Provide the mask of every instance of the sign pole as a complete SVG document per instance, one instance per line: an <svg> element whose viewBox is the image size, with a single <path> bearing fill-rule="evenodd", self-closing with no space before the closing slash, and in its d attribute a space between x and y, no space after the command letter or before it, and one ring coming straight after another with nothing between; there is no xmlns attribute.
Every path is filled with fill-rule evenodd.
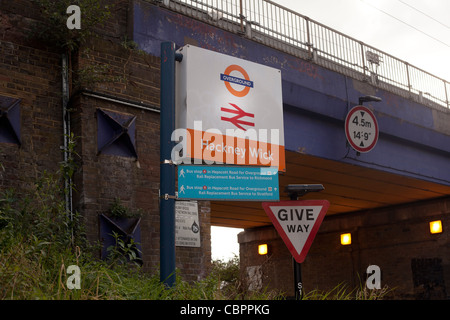
<svg viewBox="0 0 450 320"><path fill-rule="evenodd" d="M291 200L298 200L299 196L302 196L309 192L319 192L324 189L322 185L288 185L285 189L288 193ZM303 288L301 270L301 264L296 261L294 257L293 258L294 280L294 284L295 300L301 300L303 297Z"/></svg>
<svg viewBox="0 0 450 320"><path fill-rule="evenodd" d="M303 297L303 288L302 281L301 268L301 264L296 261L294 257L293 258L294 281L294 284L295 300L301 300ZM294 192L289 194L290 200L298 200L298 192Z"/></svg>
<svg viewBox="0 0 450 320"><path fill-rule="evenodd" d="M171 138L172 133L175 129L175 61L181 61L182 56L175 53L175 44L172 42L161 42L161 74L160 109L160 177L160 277L160 281L169 287L173 286L176 278L175 271L175 168L171 160L171 152L174 144Z"/></svg>
<svg viewBox="0 0 450 320"><path fill-rule="evenodd" d="M310 192L318 192L324 190L323 184L311 184L307 185L295 184L290 184L285 187L285 190L288 194L291 200L275 202L263 202L262 205L266 213L269 217L278 233L293 256L294 284L295 299L300 301L303 297L303 288L301 270L301 264L305 259L309 249L330 205L327 200L297 200L298 198Z"/></svg>
<svg viewBox="0 0 450 320"><path fill-rule="evenodd" d="M295 296L295 300L301 300L303 297L302 276L301 273L301 264L299 263L293 258L294 276L294 284Z"/></svg>

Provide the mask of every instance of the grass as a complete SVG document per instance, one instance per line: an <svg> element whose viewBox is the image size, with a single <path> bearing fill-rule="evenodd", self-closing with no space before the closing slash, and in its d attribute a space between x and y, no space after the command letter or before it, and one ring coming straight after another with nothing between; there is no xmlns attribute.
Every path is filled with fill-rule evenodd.
<svg viewBox="0 0 450 320"><path fill-rule="evenodd" d="M177 275L176 284L171 288L167 288L160 282L158 269L150 273L143 272L141 267L133 261L136 257L132 248L122 242L120 238L116 238L116 245L109 248L110 260L100 260L96 258L94 252L98 252L99 247L88 243L85 236L83 226L79 214L66 212L64 200L64 196L69 190L62 187L65 179L71 179L76 168L75 136L70 135L66 152L70 155L66 161L60 163L60 169L54 174L45 172L26 190L0 190L0 299L23 300L37 299L42 300L124 300L138 299L167 300L193 299L197 300L228 299L269 299L274 297L274 293L262 292L247 292L240 283L238 260L228 263L214 262L210 275L203 280L190 284ZM67 269L71 264L80 267L80 289L68 289L72 275L67 273ZM116 203L115 210L123 214L123 208ZM2 166L1 170L9 170ZM68 188L76 188L69 184Z"/></svg>
<svg viewBox="0 0 450 320"><path fill-rule="evenodd" d="M375 289L369 290L366 286L361 283L358 288L352 288L343 282L337 285L333 288L329 290L318 290L316 289L309 292L304 295L303 300L381 300L386 298L394 289L392 289L387 286L385 286L380 289Z"/></svg>
<svg viewBox="0 0 450 320"><path fill-rule="evenodd" d="M273 297L272 293L246 292L239 281L239 260L226 263L215 261L210 274L204 280L193 283L186 282L178 275L174 288L167 288L160 282L158 269L151 273L145 273L139 265L130 262L129 250L116 239L119 245L110 247L111 259L101 260L94 257L98 247L87 243L78 215L74 215L73 222L66 213L63 199L64 191L59 188L60 176L45 173L30 189L20 194L10 189L0 193L0 299L25 300L129 300L134 299L168 300L193 299L197 300L228 299L268 299ZM81 289L69 289L67 283L72 274L66 273L69 265L77 265L81 272Z"/></svg>
<svg viewBox="0 0 450 320"><path fill-rule="evenodd" d="M145 299L154 300L263 300L284 299L283 295L274 291L249 292L244 290L239 278L238 268L239 262L237 258L227 262L219 261L214 261L212 271L204 280L189 284L178 276L174 288L167 288L160 282L158 269L151 274L142 272L140 267L130 264L115 264L93 258L89 252L81 252L67 247L64 251L58 245L32 237L27 239L19 237L10 240L9 245L2 248L0 255L0 299L31 300L137 300ZM327 291L313 290L305 294L303 300L366 300L383 299L390 291L387 287L377 290L368 290L364 287L353 289L342 283ZM73 264L78 265L81 270L81 289L68 289L67 281L70 274L66 273L67 267Z"/></svg>
<svg viewBox="0 0 450 320"><path fill-rule="evenodd" d="M126 261L130 261L127 250L116 250L125 246L113 246L110 251L113 258L105 261L96 259L93 254L98 248L87 243L78 215L74 214L72 220L65 210L63 199L64 191L58 186L62 185L60 172L54 175L44 173L29 190L19 193L13 190L0 191L0 300L138 300L142 299L157 300L262 300L284 299L283 293L266 290L255 292L246 290L239 277L239 259L236 257L228 262L214 261L210 274L200 282L188 283L179 276L173 288L167 288L160 282L158 269L151 273L144 273L140 266ZM391 291L386 287L380 290L368 290L363 287L351 290L345 284L340 284L328 291L313 290L305 294L304 300L321 300L334 299L339 300L382 299ZM81 289L68 289L68 283L72 275L66 272L69 265L77 265L81 271Z"/></svg>
<svg viewBox="0 0 450 320"><path fill-rule="evenodd" d="M7 248L3 248L0 257L0 299L38 300L138 300L142 299L159 300L193 300L252 299L271 299L270 293L245 293L232 286L231 282L224 286L223 281L214 270L204 280L193 283L184 282L178 275L174 288L167 288L161 284L157 270L151 274L145 273L137 266L126 264L112 266L107 262L94 259L87 254L74 255L70 250L59 252L53 251L51 243L27 242L18 241ZM81 289L68 289L67 282L70 275L66 273L67 267L72 264L77 264L81 270Z"/></svg>

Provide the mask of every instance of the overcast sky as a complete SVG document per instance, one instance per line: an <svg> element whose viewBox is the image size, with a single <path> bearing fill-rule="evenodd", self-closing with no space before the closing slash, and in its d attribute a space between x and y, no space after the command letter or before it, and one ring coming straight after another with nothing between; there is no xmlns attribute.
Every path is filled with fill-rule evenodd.
<svg viewBox="0 0 450 320"><path fill-rule="evenodd" d="M275 2L350 36L367 44L381 50L446 80L450 82L450 0L311 0L275 0Z"/></svg>
<svg viewBox="0 0 450 320"><path fill-rule="evenodd" d="M450 82L450 0L310 0L275 0L273 1L367 44L385 52L446 80ZM236 235L241 229L212 228L212 242L213 258L226 260L239 252Z"/></svg>

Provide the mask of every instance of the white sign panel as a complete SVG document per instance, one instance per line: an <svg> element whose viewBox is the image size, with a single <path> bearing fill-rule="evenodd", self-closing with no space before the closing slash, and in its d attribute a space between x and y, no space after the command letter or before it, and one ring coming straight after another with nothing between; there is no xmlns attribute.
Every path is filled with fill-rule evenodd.
<svg viewBox="0 0 450 320"><path fill-rule="evenodd" d="M176 221L175 228L175 246L194 247L200 247L200 230L198 214L198 203L190 201L175 201L175 217Z"/></svg>
<svg viewBox="0 0 450 320"><path fill-rule="evenodd" d="M193 164L201 164L201 160L211 163L220 163L245 165L272 166L278 167L280 171L285 171L283 116L281 80L281 71L277 69L197 47L186 45L178 51L184 55L182 61L176 64L177 88L176 109L177 128L187 129L183 155L181 159L201 159ZM177 141L182 139L173 139Z"/></svg>

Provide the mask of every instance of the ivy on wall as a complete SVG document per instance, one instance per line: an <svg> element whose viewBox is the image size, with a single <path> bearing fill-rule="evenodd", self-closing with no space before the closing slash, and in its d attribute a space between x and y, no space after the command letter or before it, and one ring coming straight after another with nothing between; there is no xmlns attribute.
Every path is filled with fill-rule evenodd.
<svg viewBox="0 0 450 320"><path fill-rule="evenodd" d="M34 36L51 45L62 49L67 52L72 52L77 50L83 42L93 35L95 26L103 24L111 15L111 10L114 5L109 4L105 4L105 1L93 0L30 0L39 8L42 19L38 21L33 29ZM67 26L67 20L70 16L67 12L67 8L71 5L75 5L79 6L81 13L81 29L69 29Z"/></svg>

